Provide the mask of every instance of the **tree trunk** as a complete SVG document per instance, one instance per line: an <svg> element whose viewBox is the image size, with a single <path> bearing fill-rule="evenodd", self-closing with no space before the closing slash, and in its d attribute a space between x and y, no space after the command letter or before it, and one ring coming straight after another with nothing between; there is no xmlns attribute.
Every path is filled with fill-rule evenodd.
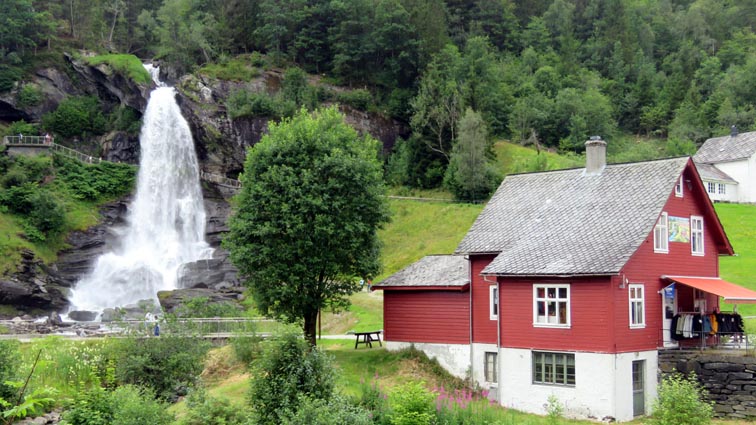
<svg viewBox="0 0 756 425"><path fill-rule="evenodd" d="M306 339L311 346L316 346L316 331L318 311L316 309L305 312L304 317L304 334Z"/></svg>

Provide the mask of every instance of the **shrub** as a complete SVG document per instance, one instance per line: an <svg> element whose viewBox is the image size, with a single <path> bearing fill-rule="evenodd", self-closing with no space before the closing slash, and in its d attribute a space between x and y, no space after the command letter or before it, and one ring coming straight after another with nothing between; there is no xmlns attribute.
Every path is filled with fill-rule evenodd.
<svg viewBox="0 0 756 425"><path fill-rule="evenodd" d="M4 134L12 136L18 135L20 133L26 135L33 135L37 133L36 125L22 121L15 121L5 130Z"/></svg>
<svg viewBox="0 0 756 425"><path fill-rule="evenodd" d="M17 94L17 106L23 108L36 106L40 104L43 98L42 92L40 88L35 84L25 84Z"/></svg>
<svg viewBox="0 0 756 425"><path fill-rule="evenodd" d="M702 425L711 423L713 412L713 403L707 400L708 393L697 381L695 375L685 376L681 374L675 374L664 378L658 388L658 395L654 403L653 414L651 423L655 425Z"/></svg>
<svg viewBox="0 0 756 425"><path fill-rule="evenodd" d="M106 129L106 122L105 118L102 114L99 101L96 97L91 96L87 97L73 97L63 100L55 111L45 114L42 118L43 127L50 130L55 133L67 138L77 136L81 136L86 133L97 134L102 134Z"/></svg>
<svg viewBox="0 0 756 425"><path fill-rule="evenodd" d="M12 89L16 81L20 79L23 74L22 70L20 68L9 66L4 64L0 64L0 92L4 92Z"/></svg>
<svg viewBox="0 0 756 425"><path fill-rule="evenodd" d="M94 387L87 391L78 394L72 403L62 415L62 425L131 425L135 424L168 425L174 421L174 416L166 411L167 405L155 400L150 392L131 385L116 388L112 393L100 387Z"/></svg>
<svg viewBox="0 0 756 425"><path fill-rule="evenodd" d="M291 332L267 342L262 354L253 364L249 401L259 423L265 425L279 424L284 416L296 414L300 397L328 400L332 396L334 384L333 367L330 358L316 347L310 347L300 334Z"/></svg>
<svg viewBox="0 0 756 425"><path fill-rule="evenodd" d="M244 411L235 406L231 405L228 400L221 398L209 397L204 389L199 388L190 393L186 400L188 411L179 424L184 425L239 425L247 423L248 419Z"/></svg>
<svg viewBox="0 0 756 425"><path fill-rule="evenodd" d="M372 94L368 91L364 89L356 89L354 90L342 92L337 95L337 100L342 103L351 106L356 109L364 111L367 111L369 106L372 102Z"/></svg>
<svg viewBox="0 0 756 425"><path fill-rule="evenodd" d="M283 418L281 423L287 425L366 425L374 423L369 411L351 403L344 396L334 395L330 400L316 399L305 397L301 397L295 412L287 412Z"/></svg>
<svg viewBox="0 0 756 425"><path fill-rule="evenodd" d="M231 339L231 343L235 358L246 365L250 365L260 354L261 350L261 340L259 337L249 336L238 336Z"/></svg>
<svg viewBox="0 0 756 425"><path fill-rule="evenodd" d="M234 119L244 116L274 116L276 112L276 107L275 102L272 97L264 93L251 92L244 90L239 90L232 93L229 97L226 105L231 118Z"/></svg>
<svg viewBox="0 0 756 425"><path fill-rule="evenodd" d="M110 118L111 120L111 126L114 130L123 131L132 134L138 134L141 127L141 114L133 108L122 105L114 111Z"/></svg>
<svg viewBox="0 0 756 425"><path fill-rule="evenodd" d="M7 381L13 381L17 378L16 374L20 363L19 344L17 341L5 340L0 340L0 398L9 401L16 395L15 388L11 385L7 384Z"/></svg>
<svg viewBox="0 0 756 425"><path fill-rule="evenodd" d="M55 197L52 193L46 190L37 190L30 196L29 201L32 207L28 214L27 219L31 225L47 236L59 233L63 228L65 224L65 211L61 203Z"/></svg>
<svg viewBox="0 0 756 425"><path fill-rule="evenodd" d="M210 344L199 338L164 335L158 338L152 338L139 340L134 338L124 339L118 346L115 354L116 360L115 378L120 384L133 384L150 388L160 399L173 401L180 395L185 395L190 387L194 385L204 367L203 361Z"/></svg>
<svg viewBox="0 0 756 425"><path fill-rule="evenodd" d="M391 393L389 400L392 412L390 418L392 425L415 425L430 424L434 416L434 402L435 396L425 388L423 382L410 382L395 388Z"/></svg>
<svg viewBox="0 0 756 425"><path fill-rule="evenodd" d="M75 160L55 154L54 163L58 170L57 176L59 181L70 189L74 198L85 200L103 200L118 197L130 192L134 185L136 177L136 168L126 164L120 164L105 162L93 165L87 165Z"/></svg>
<svg viewBox="0 0 756 425"><path fill-rule="evenodd" d="M149 392L130 385L117 388L111 393L111 402L113 406L113 414L112 425L132 425L136 424L167 425L172 423L175 419L172 414L167 411L167 404L155 400L154 396Z"/></svg>

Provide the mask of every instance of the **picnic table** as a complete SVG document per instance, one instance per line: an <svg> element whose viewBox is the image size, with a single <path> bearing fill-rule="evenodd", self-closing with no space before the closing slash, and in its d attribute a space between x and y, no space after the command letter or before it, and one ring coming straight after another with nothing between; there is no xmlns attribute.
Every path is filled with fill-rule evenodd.
<svg viewBox="0 0 756 425"><path fill-rule="evenodd" d="M357 349L359 344L363 344L367 345L372 349L372 342L378 342L380 347L382 346L380 338L380 334L382 333L382 329L377 331L363 332L355 332L356 338L355 345L355 349Z"/></svg>

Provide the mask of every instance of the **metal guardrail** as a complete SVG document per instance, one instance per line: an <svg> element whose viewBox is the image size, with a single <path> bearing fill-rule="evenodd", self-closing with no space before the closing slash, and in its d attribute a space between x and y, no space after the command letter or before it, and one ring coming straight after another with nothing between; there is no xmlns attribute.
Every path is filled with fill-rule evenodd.
<svg viewBox="0 0 756 425"><path fill-rule="evenodd" d="M3 136L3 144L10 147L44 147L68 157L76 159L89 164L98 164L102 162L101 158L95 157L81 153L75 150L55 143L54 138L46 136Z"/></svg>
<svg viewBox="0 0 756 425"><path fill-rule="evenodd" d="M43 338L49 336L57 336L66 338L150 336L154 334L154 326L158 322L161 335L188 335L209 338L227 338L239 336L251 336L266 337L280 330L284 325L272 319L262 318L178 318L163 319L157 322L142 319L138 320L131 319L109 322L101 322L98 330L88 329L77 329L72 326L61 328L58 334L50 333L2 334L0 339L26 339ZM19 321L7 320L0 320L0 324L9 327L19 324ZM35 320L25 320L21 323L34 324ZM92 325L98 322L81 322L85 325Z"/></svg>
<svg viewBox="0 0 756 425"><path fill-rule="evenodd" d="M73 158L85 163L92 164L98 164L103 162L102 158L91 156L59 144L54 143L54 138L47 136L4 136L2 141L4 145L8 146L29 147L44 147L68 157ZM209 173L204 171L200 171L200 179L237 190L241 188L241 181L229 178L220 175Z"/></svg>
<svg viewBox="0 0 756 425"><path fill-rule="evenodd" d="M3 144L9 146L50 146L54 141L53 137L45 136L3 136Z"/></svg>

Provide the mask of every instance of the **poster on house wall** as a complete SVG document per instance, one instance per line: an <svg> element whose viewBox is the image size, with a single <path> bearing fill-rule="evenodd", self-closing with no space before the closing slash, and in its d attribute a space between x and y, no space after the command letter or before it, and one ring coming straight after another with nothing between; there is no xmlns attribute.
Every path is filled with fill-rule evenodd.
<svg viewBox="0 0 756 425"><path fill-rule="evenodd" d="M690 243L690 225L689 218L685 217L677 217L671 216L668 218L669 226L669 241L673 242Z"/></svg>

